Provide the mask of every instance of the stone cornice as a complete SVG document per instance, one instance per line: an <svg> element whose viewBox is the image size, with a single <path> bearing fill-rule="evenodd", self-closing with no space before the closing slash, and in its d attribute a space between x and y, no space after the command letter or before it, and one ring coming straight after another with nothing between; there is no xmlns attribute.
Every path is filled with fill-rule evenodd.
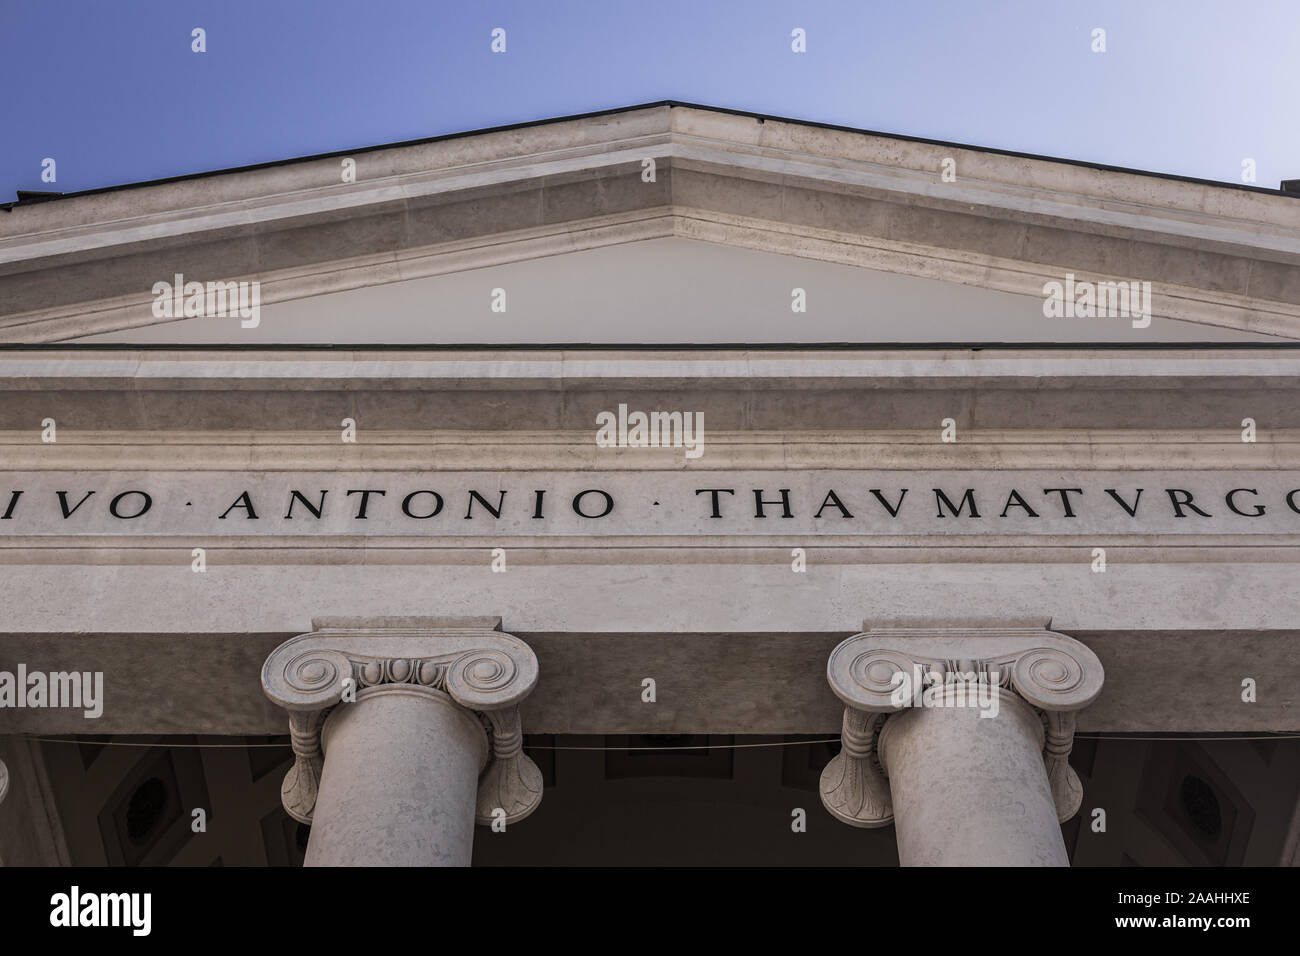
<svg viewBox="0 0 1300 956"><path fill-rule="evenodd" d="M709 440L737 467L781 460L796 468L880 458L882 468L910 449L927 462L948 467L1022 467L1035 460L1075 467L1167 462L1178 467L1287 467L1300 422L1294 391L1300 384L1300 351L1286 348L1171 350L1046 349L702 350L235 350L0 350L0 443L25 469L129 460L166 470L151 447L193 469L267 462L307 468L324 458L370 467L425 467L435 445L451 456L498 468L541 467L679 467L681 456L648 449L593 458L596 415L626 402L630 408L698 410L706 415ZM941 420L951 416L960 430L955 444L937 442ZM50 416L59 424L58 444L40 444L41 421ZM355 420L359 442L345 447L338 440L343 418ZM1240 442L1245 416L1258 422L1258 443Z"/></svg>
<svg viewBox="0 0 1300 956"><path fill-rule="evenodd" d="M542 796L541 774L531 759L523 753L518 705L537 685L537 658L523 641L488 627L439 627L327 627L297 636L279 646L265 661L262 673L262 689L273 702L289 711L291 740L296 760L282 784L282 800L287 812L300 822L311 823L323 762L320 734L326 717L335 706L363 706L367 690L397 683L455 704L479 717L491 739L491 757L480 777L476 818L480 824L491 824L494 810L503 809L508 823L524 818L535 810Z"/></svg>
<svg viewBox="0 0 1300 956"><path fill-rule="evenodd" d="M979 206L1178 234L1181 224L1194 224L1197 241L1211 236L1236 244L1300 254L1300 241L1293 230L1300 213L1285 197L1221 186L962 147L715 112L704 108L658 106L626 112L419 144L357 151L364 167L350 190L338 189L338 156L221 174L218 180L193 178L71 198L35 211L23 208L0 226L0 263L171 236L380 205L401 199L570 174L641 161L645 157L711 167L729 167L761 176L809 180L903 194L962 207ZM957 183L941 184L937 175L940 160L948 155L959 159L964 170Z"/></svg>
<svg viewBox="0 0 1300 956"><path fill-rule="evenodd" d="M605 349L419 350L201 349L84 349L0 350L0 390L24 390L129 388L134 391L178 387L225 391L275 388L325 390L346 384L351 391L372 387L432 390L493 387L534 388L581 382L634 387L659 383L753 390L757 381L775 388L791 382L801 386L881 388L943 380L945 388L975 383L1039 390L1073 384L1103 389L1157 379L1169 387L1194 384L1207 388L1254 384L1293 388L1300 379L1300 350L1288 348L1090 349L1086 345L1071 349L916 347L893 349L636 349Z"/></svg>
<svg viewBox="0 0 1300 956"><path fill-rule="evenodd" d="M1268 429L1253 443L1241 442L1240 428L1148 430L1142 429L1089 430L977 429L964 433L959 448L940 443L934 429L738 432L709 430L707 455L688 464L675 448L607 449L595 446L591 430L413 431L366 430L355 445L340 445L338 431L185 431L181 430L85 431L60 425L57 444L41 444L38 430L0 430L0 450L9 471L186 471L310 471L314 472L381 471L544 471L643 472L693 470L1028 470L1050 468L1077 470L1300 470L1300 429Z"/></svg>

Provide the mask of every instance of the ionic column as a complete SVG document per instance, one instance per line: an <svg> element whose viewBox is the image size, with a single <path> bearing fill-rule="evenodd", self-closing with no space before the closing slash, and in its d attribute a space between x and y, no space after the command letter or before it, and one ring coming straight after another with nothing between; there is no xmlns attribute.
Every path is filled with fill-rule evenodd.
<svg viewBox="0 0 1300 956"><path fill-rule="evenodd" d="M268 698L288 710L295 760L282 785L282 802L291 817L312 826L305 862L307 866L465 866L470 864L474 823L517 822L535 810L542 797L541 773L523 751L518 705L536 685L538 667L530 647L513 636L485 628L379 628L327 628L295 637L276 648L263 665L262 684Z"/></svg>
<svg viewBox="0 0 1300 956"><path fill-rule="evenodd" d="M823 804L839 819L856 827L896 826L901 865L996 866L1066 866L1069 862L1058 825L1073 816L1083 800L1080 780L1068 763L1077 711L1091 703L1100 692L1104 676L1099 660L1086 646L1065 635L1039 629L876 629L842 641L829 657L828 681L845 705L841 752L823 771L820 788Z"/></svg>

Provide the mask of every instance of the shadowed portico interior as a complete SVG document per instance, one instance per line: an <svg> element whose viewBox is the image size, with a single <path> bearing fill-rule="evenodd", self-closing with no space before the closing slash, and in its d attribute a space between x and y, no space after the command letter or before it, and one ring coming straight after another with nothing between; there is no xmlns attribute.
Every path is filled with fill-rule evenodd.
<svg viewBox="0 0 1300 956"><path fill-rule="evenodd" d="M499 833L484 832L475 840L473 865L719 865L897 866L893 830L859 830L841 825L822 809L815 787L824 766L839 749L838 741L723 735L527 736L524 747L543 771L547 800L526 823ZM300 866L310 828L289 818L280 805L279 781L292 760L287 738L165 738L149 741L125 736L39 743L62 816L69 857L73 865ZM1086 810L1061 828L1074 866L1208 866L1277 865L1286 846L1300 779L1300 741L1293 738L1203 741L1195 738L1155 740L1077 737L1071 759L1089 794ZM193 833L189 806L209 806L207 833ZM1092 823L1092 807L1105 808L1105 834L1079 834ZM807 832L792 832L792 811L806 810Z"/></svg>

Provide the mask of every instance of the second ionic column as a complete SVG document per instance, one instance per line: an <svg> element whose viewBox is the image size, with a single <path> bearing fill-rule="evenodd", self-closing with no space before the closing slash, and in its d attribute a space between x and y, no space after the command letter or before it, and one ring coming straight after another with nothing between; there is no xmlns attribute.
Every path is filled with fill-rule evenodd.
<svg viewBox="0 0 1300 956"><path fill-rule="evenodd" d="M1068 763L1076 711L1094 701L1105 679L1097 657L1079 641L1044 629L897 629L871 630L840 643L828 661L828 680L845 705L841 752L824 770L820 784L824 806L841 821L860 827L895 825L900 861L905 866L1068 866L1059 824L1075 814L1083 797L1079 779Z"/></svg>

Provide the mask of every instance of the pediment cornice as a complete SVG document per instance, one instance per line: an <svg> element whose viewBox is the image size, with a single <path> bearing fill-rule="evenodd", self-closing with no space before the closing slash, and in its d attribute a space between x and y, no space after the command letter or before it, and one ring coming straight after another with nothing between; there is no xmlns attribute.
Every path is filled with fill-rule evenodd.
<svg viewBox="0 0 1300 956"><path fill-rule="evenodd" d="M339 155L72 197L0 213L0 342L49 342L154 323L151 284L177 272L224 280L257 278L262 284L262 304L656 238L681 237L1030 295L1068 271L1100 280L1138 279L1154 283L1159 317L1300 337L1300 202L1274 193L684 107L657 106L516 129L356 152L357 181L342 183ZM943 160L955 162L956 181L943 182ZM655 160L655 181L641 177L646 159Z"/></svg>

